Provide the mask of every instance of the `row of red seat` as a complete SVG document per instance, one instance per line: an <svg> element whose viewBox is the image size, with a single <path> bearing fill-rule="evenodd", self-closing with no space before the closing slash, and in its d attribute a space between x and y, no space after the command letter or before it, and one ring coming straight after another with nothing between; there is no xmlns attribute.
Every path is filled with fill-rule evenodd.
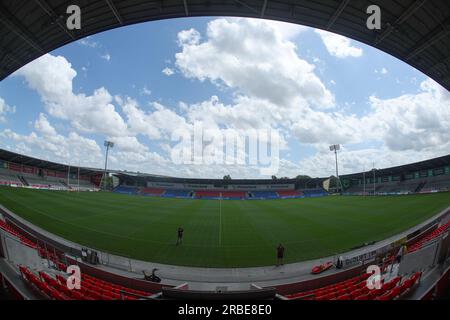
<svg viewBox="0 0 450 320"><path fill-rule="evenodd" d="M87 275L82 276L82 279L80 289L69 290L67 286L67 279L60 275L56 275L56 279L44 272L39 272L39 278L25 266L19 266L20 271L26 280L39 289L40 291L51 299L62 300L136 300L137 298L131 294L134 294L144 296L148 296L152 293L132 289L120 286L103 281Z"/></svg>
<svg viewBox="0 0 450 320"><path fill-rule="evenodd" d="M243 191L223 191L222 193L221 191L222 197L227 198L245 198L247 196L247 192Z"/></svg>
<svg viewBox="0 0 450 320"><path fill-rule="evenodd" d="M221 197L221 193L222 192L218 191L200 190L195 192L195 196L200 198L203 197Z"/></svg>
<svg viewBox="0 0 450 320"><path fill-rule="evenodd" d="M19 186L23 186L23 184L19 182L15 181L7 180L0 180L0 185L10 186L12 185Z"/></svg>
<svg viewBox="0 0 450 320"><path fill-rule="evenodd" d="M288 298L293 299L316 300L390 300L402 294L408 289L420 278L421 274L422 273L418 272L399 286L397 286L401 281L401 277L396 277L386 283L382 283L382 287L379 289L370 290L367 286L367 280L370 275L369 274L365 274L334 284L308 291L287 295Z"/></svg>
<svg viewBox="0 0 450 320"><path fill-rule="evenodd" d="M50 299L61 300L71 300L71 298L63 293L59 290L52 285L54 284L49 284L44 280L39 279L38 277L25 266L19 266L19 270L26 281L27 281Z"/></svg>
<svg viewBox="0 0 450 320"><path fill-rule="evenodd" d="M65 284L66 280L62 277L58 280L59 286L42 273L41 276L44 280L48 280L50 282L45 281L43 282L39 279L35 280L35 276L30 278L31 279L26 278L51 298L68 298L80 299L83 297L97 299L120 299L120 291L143 296L150 296L152 293L121 286L84 274L83 277L87 288L92 287L93 294L88 291L84 291L84 294L79 295L75 293L75 297L67 293ZM29 239L17 229L0 219L0 226L1 228L17 237L25 244L35 249L37 249L40 256L54 262L57 268L61 271L66 272L67 266L61 262L57 252L50 251L43 247L37 245L36 243ZM29 270L22 266L20 268L24 276L32 274ZM134 300L134 297L125 293L124 298L128 300ZM64 295L62 296L54 293L55 289L57 293ZM50 285L50 289L46 288Z"/></svg>
<svg viewBox="0 0 450 320"><path fill-rule="evenodd" d="M447 222L436 229L431 233L428 235L422 238L418 241L413 244L408 248L408 252L412 252L416 251L420 249L428 242L436 238L445 233L446 233L450 226L450 221Z"/></svg>
<svg viewBox="0 0 450 320"><path fill-rule="evenodd" d="M80 300L92 300L122 300L120 299L129 300L135 300L137 299L133 296L122 291L130 293L131 289L107 283L97 279L95 280L87 275L83 275L81 281L80 290L70 290L66 287L67 279L60 275L56 275L56 279L49 280L56 282L64 287L62 292L69 292L76 296L75 299ZM145 293L145 297L149 295L148 293Z"/></svg>
<svg viewBox="0 0 450 320"><path fill-rule="evenodd" d="M35 242L29 238L27 234L23 233L17 228L0 219L0 228L1 228L20 239L22 243L34 249L37 249L40 257L45 258L54 262L59 269L64 271L66 270L61 268L66 266L65 265L61 265L59 261L59 257L53 252L46 250L44 247L40 246Z"/></svg>
<svg viewBox="0 0 450 320"><path fill-rule="evenodd" d="M317 297L325 296L325 295L333 293L338 292L345 289L345 290L350 289L350 291L355 290L359 287L361 283L365 283L365 280L371 275L367 274L363 274L360 276L358 276L336 283L315 289L309 291L296 293L287 295L287 297L292 299L296 298L300 298L307 297L307 299L313 299Z"/></svg>
<svg viewBox="0 0 450 320"><path fill-rule="evenodd" d="M129 300L133 300L137 299L131 294L143 296L149 296L153 294L152 292L138 290L123 286L91 276L87 274L83 274L81 278L81 290L84 295L97 299L105 300L111 299L115 300L120 298L122 292L124 299ZM62 284L65 284L67 280L66 278L60 275L56 275L56 279ZM66 268L65 264L59 263L59 269L65 272Z"/></svg>
<svg viewBox="0 0 450 320"><path fill-rule="evenodd" d="M165 193L165 189L149 188L143 188L139 190L142 195L147 195L160 196Z"/></svg>
<svg viewBox="0 0 450 320"><path fill-rule="evenodd" d="M102 280L86 274L86 275L83 276L83 280L88 286L90 285L96 288L99 288L107 291L116 292L124 291L126 293L124 294L129 293L142 296L149 296L153 294L153 293L145 291L133 289L131 288L119 285L106 281Z"/></svg>
<svg viewBox="0 0 450 320"><path fill-rule="evenodd" d="M32 248L37 248L37 244L30 240L12 227L6 222L0 219L0 228L1 228L7 232L19 238L22 243Z"/></svg>
<svg viewBox="0 0 450 320"><path fill-rule="evenodd" d="M277 192L280 197L292 197L299 196L303 195L303 192L296 190L281 190Z"/></svg>
<svg viewBox="0 0 450 320"><path fill-rule="evenodd" d="M409 278L404 281L400 284L395 286L381 295L380 295L374 299L377 300L392 300L400 297L406 293L407 291L411 290L412 286L416 284L420 278L422 274L421 272L416 272Z"/></svg>

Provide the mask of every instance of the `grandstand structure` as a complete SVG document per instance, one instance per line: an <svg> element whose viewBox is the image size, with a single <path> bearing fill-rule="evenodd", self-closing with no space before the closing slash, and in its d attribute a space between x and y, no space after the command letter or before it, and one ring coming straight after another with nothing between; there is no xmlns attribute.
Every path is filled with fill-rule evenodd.
<svg viewBox="0 0 450 320"><path fill-rule="evenodd" d="M99 188L99 180L101 177L101 170L69 166L22 155L5 150L0 150L0 185L16 187L23 187L39 189L78 191L97 191Z"/></svg>
<svg viewBox="0 0 450 320"><path fill-rule="evenodd" d="M336 256L289 264L278 270L268 267L221 269L211 269L165 265L135 260L87 248L98 253L99 261L84 261L82 254L84 247L39 228L0 205L0 272L3 283L17 297L28 299L84 300L180 299L193 297L207 299L219 296L226 290L227 294L222 297L300 300L376 300L431 299L440 296L449 283L450 269L449 251L450 245L450 207L417 226L393 237L346 252L342 268L335 268ZM120 171L110 171L119 181L113 192L140 196L194 199L201 200L262 200L327 196L329 194L322 186L326 178L300 179L252 180L197 179L168 177ZM2 150L0 154L1 172L0 178L1 184L15 187L42 188L53 190L73 190L72 182L67 183L67 171L71 180L74 172L79 172L86 190L97 190L104 170L88 168L75 168ZM377 170L375 177L375 195L386 195L411 193L448 192L450 183L450 155L402 166ZM366 195L371 194L369 186L374 187L369 172L341 176L344 189L342 196L349 194L361 194L361 177L366 178ZM76 264L80 267L84 275L82 291L68 290L65 284L67 266ZM165 270L162 283L153 283L136 278L136 273L154 267ZM381 288L372 290L367 287L367 279L371 276L365 272L368 265L378 265L382 271ZM400 245L405 243L410 249L400 264L395 262L395 255ZM321 267L325 260L332 269ZM316 274L310 270L325 270Z"/></svg>
<svg viewBox="0 0 450 320"><path fill-rule="evenodd" d="M347 175L341 177L345 194L376 194L380 195L422 193L446 191L450 191L450 155L433 159L400 166L371 171L363 172Z"/></svg>
<svg viewBox="0 0 450 320"><path fill-rule="evenodd" d="M4 208L0 207L1 216L0 223L0 272L2 283L18 299L88 300L182 299L187 298L213 299L222 298L301 300L383 300L434 299L443 294L448 285L450 270L449 250L450 242L450 207L418 226L399 235L373 246L347 253L343 269L332 268L318 275L312 275L309 270L323 260L316 260L284 267L283 271L275 272L273 267L267 268L233 269L228 270L162 266L157 264L151 264L152 267L165 268L167 271L162 283L153 283L136 278L136 272L115 267L103 262L85 262L81 257L81 247L32 226ZM66 270L69 265L77 265L82 271L81 290L69 290L66 284L68 276ZM368 265L380 267L381 272L380 287L374 289L367 286L371 274L366 272ZM411 249L403 258L402 263L395 263L395 255L400 241L406 241ZM134 261L133 265L137 268L146 268ZM291 277L280 276L287 272ZM108 260L115 258L109 255ZM226 295L221 297L225 289Z"/></svg>
<svg viewBox="0 0 450 320"><path fill-rule="evenodd" d="M229 199L234 200L238 199L247 200L315 197L329 195L329 190L324 190L324 182L328 177L309 179L246 180L234 179L230 180L212 179L189 179L132 174L128 173L119 173L115 175L119 178L120 184L113 191L119 193L168 197L206 199ZM343 195L390 195L441 192L450 191L450 155L400 166L345 175L341 175Z"/></svg>
<svg viewBox="0 0 450 320"><path fill-rule="evenodd" d="M324 188L324 183L329 177L318 178L286 179L203 179L170 177L114 170L107 171L118 178L118 183L112 191L118 193L135 195L176 198L239 200L255 200L299 198L327 196L330 190ZM440 192L450 191L450 155L400 166L344 175L341 176L343 195L389 195ZM0 185L41 189L81 191L99 191L103 169L69 166L30 157L5 150L0 150Z"/></svg>
<svg viewBox="0 0 450 320"><path fill-rule="evenodd" d="M16 299L50 299L61 300L84 299L119 299L210 298L228 291L226 297L280 299L349 300L433 299L442 295L448 286L450 274L449 248L450 244L449 229L450 207L423 223L391 238L345 253L343 269L329 269L318 275L311 275L311 268L336 257L331 257L285 266L278 272L264 268L251 268L247 270L210 270L169 266L158 266L166 270L161 284L136 279L132 265L144 268L143 263L99 252L100 263L83 261L81 246L51 234L27 222L5 208L0 208L0 282ZM426 74L448 90L450 86L449 67L449 47L450 8L446 1L419 1L411 0L378 2L383 14L381 30L366 29L367 9L373 1L267 0L245 0L233 1L211 0L174 0L156 1L136 0L80 1L85 23L81 30L68 30L64 23L67 8L73 1L3 1L0 5L1 43L0 64L0 80L34 59L63 45L102 31L139 22L179 17L208 16L234 16L264 18L296 23L326 30L360 41L391 54ZM109 172L119 177L120 184L115 188L115 192L153 196L210 199L264 199L326 195L321 179L286 181L205 181L163 177L114 171ZM345 194L395 194L448 191L449 161L447 157L399 167L341 176ZM0 184L15 187L73 190L76 182L76 189L97 190L103 170L72 167L1 151ZM82 291L67 290L65 285L67 265L78 265L83 273ZM367 291L367 265L377 265L383 270L381 288ZM406 243L411 249L400 263L393 262L400 243Z"/></svg>
<svg viewBox="0 0 450 320"><path fill-rule="evenodd" d="M122 172L114 174L119 178L119 184L113 191L118 193L140 195L182 198L205 199L242 200L254 200L300 198L318 196L323 196L328 194L323 188L323 178L305 179L234 179L230 180L216 179L192 179L131 174Z"/></svg>

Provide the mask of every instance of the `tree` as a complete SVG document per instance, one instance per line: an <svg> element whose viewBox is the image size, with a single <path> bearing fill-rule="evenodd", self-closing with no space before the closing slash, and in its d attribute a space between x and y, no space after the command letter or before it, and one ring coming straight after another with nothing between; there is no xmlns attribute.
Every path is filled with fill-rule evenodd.
<svg viewBox="0 0 450 320"><path fill-rule="evenodd" d="M274 175L272 175L271 179L272 177L272 180L277 180L277 177Z"/></svg>
<svg viewBox="0 0 450 320"><path fill-rule="evenodd" d="M307 179L311 179L311 177L307 175L299 175L295 178L298 180Z"/></svg>
<svg viewBox="0 0 450 320"><path fill-rule="evenodd" d="M223 178L223 180L232 180L231 176L229 175L225 175Z"/></svg>

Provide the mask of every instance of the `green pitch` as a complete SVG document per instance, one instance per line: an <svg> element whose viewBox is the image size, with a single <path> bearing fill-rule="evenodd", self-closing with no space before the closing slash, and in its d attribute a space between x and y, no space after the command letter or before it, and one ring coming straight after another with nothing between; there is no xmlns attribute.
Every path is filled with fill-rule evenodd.
<svg viewBox="0 0 450 320"><path fill-rule="evenodd" d="M171 199L103 193L77 193L20 189L0 187L0 203L34 224L58 235L81 244L132 258L168 264L213 267L241 267L270 265L275 263L275 248L280 242L284 244L287 263L322 257L346 251L367 242L385 239L420 223L450 205L450 193L402 196L368 197L333 197L281 200L232 201ZM184 227L184 240L182 246L175 246L178 225Z"/></svg>

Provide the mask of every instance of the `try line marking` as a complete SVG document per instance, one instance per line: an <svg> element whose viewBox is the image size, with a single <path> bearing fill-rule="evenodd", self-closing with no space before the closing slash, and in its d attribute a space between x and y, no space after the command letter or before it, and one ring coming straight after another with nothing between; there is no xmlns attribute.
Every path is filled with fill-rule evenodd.
<svg viewBox="0 0 450 320"><path fill-rule="evenodd" d="M222 228L222 220L221 215L222 217L222 212L221 208L222 198L220 198L219 201L219 246L221 246L221 236L222 230L221 232Z"/></svg>

